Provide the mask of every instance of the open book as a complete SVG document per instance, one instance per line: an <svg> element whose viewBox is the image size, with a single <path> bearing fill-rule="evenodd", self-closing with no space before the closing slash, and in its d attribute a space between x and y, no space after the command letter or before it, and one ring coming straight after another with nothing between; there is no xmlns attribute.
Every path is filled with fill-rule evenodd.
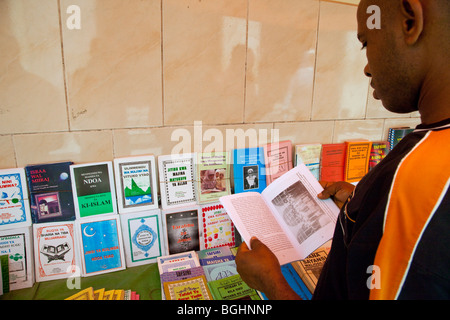
<svg viewBox="0 0 450 320"><path fill-rule="evenodd" d="M317 196L323 189L317 180L303 163L283 175L270 184L262 193L250 192L230 195L221 197L220 200L244 240L249 246L251 237L255 236L267 246L277 257L281 265L297 260L303 259L324 243L332 238L337 218L340 210L331 199L323 200L318 199Z"/></svg>

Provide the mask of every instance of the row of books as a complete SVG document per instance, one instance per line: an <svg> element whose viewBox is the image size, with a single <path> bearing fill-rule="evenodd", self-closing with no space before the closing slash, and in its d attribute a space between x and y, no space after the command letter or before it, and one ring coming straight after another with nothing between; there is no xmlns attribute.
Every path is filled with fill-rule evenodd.
<svg viewBox="0 0 450 320"><path fill-rule="evenodd" d="M303 144L294 146L295 161L292 161L292 145L289 140L257 148L236 149L231 153L223 152L158 156L158 172L154 155L120 158L111 161L80 164L69 162L32 165L22 168L6 169L0 170L0 230L28 225L41 222L66 221L102 214L117 213L126 213L159 208L168 209L184 206L216 202L221 196L249 191L261 192L270 183L299 163L304 163L318 180L357 182L388 153L389 143L360 140L334 144Z"/></svg>
<svg viewBox="0 0 450 320"><path fill-rule="evenodd" d="M95 290L92 286L82 290L72 295L64 300L140 300L140 296L135 291L129 290L117 289L107 290L103 288Z"/></svg>
<svg viewBox="0 0 450 320"><path fill-rule="evenodd" d="M192 251L160 257L157 260L161 283L162 299L167 300L267 300L265 294L249 287L242 279L237 271L234 257L237 251L236 247L232 248L226 247L207 249L196 252ZM290 263L282 266L282 273L293 290L304 300L310 300L315 289L319 275L322 269L331 245L331 241L329 241L303 260Z"/></svg>
<svg viewBox="0 0 450 320"><path fill-rule="evenodd" d="M169 210L152 209L124 214L105 214L68 221L36 223L31 226L0 230L0 253L2 267L8 264L9 288L5 288L5 292L30 287L36 282L77 277L87 277L122 270L127 268L156 262L158 257L186 252L191 250L198 251L208 248L239 245L241 240L231 220L220 203L197 206L190 206Z"/></svg>
<svg viewBox="0 0 450 320"><path fill-rule="evenodd" d="M179 252L168 252L161 231L159 209L149 212L144 212L119 215L106 215L90 219L81 219L74 222L59 222L35 224L31 227L12 229L1 232L0 281L1 293L33 286L35 280L39 282L81 276L89 276L122 270L128 267L157 262L160 275L163 299L214 299L218 300L239 299L267 299L263 294L248 287L242 280L237 272L234 257L237 247L226 244L215 248L196 250L198 248L185 244L193 242L194 234L190 234L187 226L179 232L180 239L173 241L184 245ZM305 258L282 266L283 274L293 289L304 299L310 299L331 245L330 241ZM107 290L87 288L66 299L101 300L122 299L123 290ZM201 288L202 295L194 298L194 293L199 294L196 289L190 294L182 290L188 288ZM126 299L134 300L139 299L135 292L133 296ZM95 298L100 293L105 296ZM107 295L114 293L114 297Z"/></svg>

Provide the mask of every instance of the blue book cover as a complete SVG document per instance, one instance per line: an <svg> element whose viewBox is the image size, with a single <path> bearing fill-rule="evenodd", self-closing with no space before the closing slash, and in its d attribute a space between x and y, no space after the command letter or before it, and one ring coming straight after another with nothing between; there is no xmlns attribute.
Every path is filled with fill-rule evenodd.
<svg viewBox="0 0 450 320"><path fill-rule="evenodd" d="M310 300L312 299L312 295L298 274L295 270L293 266L289 263L281 266L281 270L286 280L290 286L297 294L303 300ZM267 296L264 293L260 292L261 296L263 300L268 300Z"/></svg>
<svg viewBox="0 0 450 320"><path fill-rule="evenodd" d="M101 218L93 219L85 219L77 220L79 227L78 229L81 234L82 249L81 254L83 258L85 275L92 275L125 269L125 262L123 252L123 247L121 235L119 217L117 216L105 216Z"/></svg>
<svg viewBox="0 0 450 320"><path fill-rule="evenodd" d="M37 223L63 221L70 221L75 220L75 213L72 190L70 171L70 166L73 162L62 162L60 163L54 163L35 165L30 165L25 167L30 195L30 204L33 223Z"/></svg>
<svg viewBox="0 0 450 320"><path fill-rule="evenodd" d="M264 159L264 151L262 147L255 148L233 149L233 167L234 189L234 193L239 193L251 191L262 193L266 186L266 171Z"/></svg>

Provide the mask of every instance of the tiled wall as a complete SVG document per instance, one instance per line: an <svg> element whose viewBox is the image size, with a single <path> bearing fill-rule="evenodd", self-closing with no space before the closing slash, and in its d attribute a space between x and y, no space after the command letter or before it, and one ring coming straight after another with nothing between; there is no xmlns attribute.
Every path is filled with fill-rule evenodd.
<svg viewBox="0 0 450 320"><path fill-rule="evenodd" d="M276 138L290 140L294 143L318 142L323 143L338 142L355 138L378 140L386 138L388 128L397 125L416 126L419 122L418 115L395 115L384 110L380 103L372 98L368 80L363 74L366 58L356 38L356 6L315 0L0 0L0 145L0 169L36 163L71 160L77 163L110 160L116 157L143 154L167 154L177 149L197 151L222 146L225 150L237 145L240 133L258 133L257 141L246 142L247 145L262 144ZM77 17L70 5L77 5L80 9L80 29L69 29L67 24ZM228 133L229 141L218 141L219 137L226 138Z"/></svg>

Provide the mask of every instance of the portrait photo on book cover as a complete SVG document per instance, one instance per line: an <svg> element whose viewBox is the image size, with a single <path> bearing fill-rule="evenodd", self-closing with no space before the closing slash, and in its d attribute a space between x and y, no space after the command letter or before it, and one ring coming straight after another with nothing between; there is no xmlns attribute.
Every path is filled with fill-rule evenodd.
<svg viewBox="0 0 450 320"><path fill-rule="evenodd" d="M250 166L245 166L243 167L244 185L244 190L247 190L256 189L259 187L258 178L258 166L256 165L252 165Z"/></svg>
<svg viewBox="0 0 450 320"><path fill-rule="evenodd" d="M221 192L226 191L226 167L224 168L201 170L200 174L201 184L201 193L204 194L210 193Z"/></svg>
<svg viewBox="0 0 450 320"><path fill-rule="evenodd" d="M323 215L321 209L305 187L300 181L297 181L278 195L271 201L285 222L296 236L299 245L311 235L322 227L330 223L330 219L327 215Z"/></svg>

